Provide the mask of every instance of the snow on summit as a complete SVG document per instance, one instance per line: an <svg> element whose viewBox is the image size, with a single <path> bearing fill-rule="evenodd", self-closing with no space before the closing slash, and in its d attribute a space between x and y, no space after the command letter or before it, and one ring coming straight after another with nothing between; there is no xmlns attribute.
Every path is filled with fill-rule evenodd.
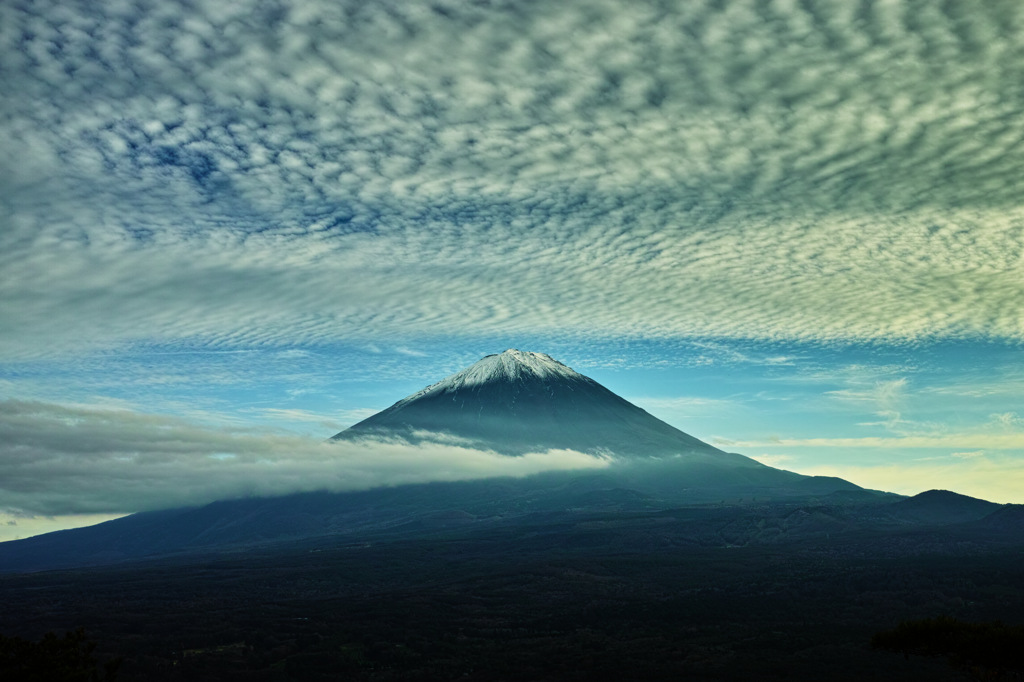
<svg viewBox="0 0 1024 682"><path fill-rule="evenodd" d="M469 367L446 378L418 392L408 399L416 399L431 393L448 392L498 381L515 381L529 378L587 380L584 376L546 354L542 353L509 349L501 353L486 356Z"/></svg>
<svg viewBox="0 0 1024 682"><path fill-rule="evenodd" d="M456 374L452 378L464 375L463 385L471 385L501 379L514 379L530 374L538 378L583 378L580 374L546 354L513 349L509 349L501 353L485 357L462 372Z"/></svg>
<svg viewBox="0 0 1024 682"><path fill-rule="evenodd" d="M741 462L744 467L763 467L747 458L723 452L658 419L603 386L545 354L510 349L498 354L490 355L335 435L334 440L357 440L363 438L401 439L414 444L425 442L450 442L453 437L476 448L513 456L556 450L567 450L604 456L610 453L627 457L672 457L684 455L691 461Z"/></svg>

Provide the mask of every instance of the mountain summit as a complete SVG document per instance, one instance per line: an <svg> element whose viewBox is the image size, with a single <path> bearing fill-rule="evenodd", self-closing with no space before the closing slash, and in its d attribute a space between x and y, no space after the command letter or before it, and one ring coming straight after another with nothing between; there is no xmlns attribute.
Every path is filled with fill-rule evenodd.
<svg viewBox="0 0 1024 682"><path fill-rule="evenodd" d="M487 356L471 366L413 394L333 437L336 441L369 438L398 438L409 441L451 440L512 455L555 449L566 449L631 457L661 457L679 455L733 457L663 422L594 381L545 354L511 349Z"/></svg>
<svg viewBox="0 0 1024 682"><path fill-rule="evenodd" d="M515 381L528 378L577 380L587 378L546 354L515 349L509 349L501 353L489 355L464 370L460 371L406 399L415 398L425 393L438 390L451 391L463 387L503 381Z"/></svg>

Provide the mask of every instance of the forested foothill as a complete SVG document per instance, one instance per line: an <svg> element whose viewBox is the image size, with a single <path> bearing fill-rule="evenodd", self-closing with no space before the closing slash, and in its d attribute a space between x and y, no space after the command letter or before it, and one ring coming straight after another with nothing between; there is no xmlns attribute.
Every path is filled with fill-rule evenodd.
<svg viewBox="0 0 1024 682"><path fill-rule="evenodd" d="M863 680L966 680L977 674L978 666L956 665L965 655L907 639L907 623L947 617L965 625L1001 622L1018 634L1024 605L1024 538L1015 524L867 523L879 506L751 503L640 511L624 503L601 510L527 513L499 520L473 522L461 515L361 534L335 535L173 556L93 568L0 576L0 634L36 642L47 633L85 629L98 661L122 659L118 680L677 680Z"/></svg>

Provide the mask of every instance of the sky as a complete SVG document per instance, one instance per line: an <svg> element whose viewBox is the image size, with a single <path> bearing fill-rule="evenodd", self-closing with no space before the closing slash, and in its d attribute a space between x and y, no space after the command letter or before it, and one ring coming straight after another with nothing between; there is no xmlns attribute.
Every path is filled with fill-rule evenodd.
<svg viewBox="0 0 1024 682"><path fill-rule="evenodd" d="M939 487L1000 502L1024 502L1024 5L1017 0L581 1L189 0L6 0L0 4L0 471L0 541L135 512L230 497L595 466L577 453L543 453L518 463L458 448L359 452L323 443L327 437L487 354L511 347L548 353L686 432L720 447L801 473L838 475L862 486L910 494Z"/></svg>

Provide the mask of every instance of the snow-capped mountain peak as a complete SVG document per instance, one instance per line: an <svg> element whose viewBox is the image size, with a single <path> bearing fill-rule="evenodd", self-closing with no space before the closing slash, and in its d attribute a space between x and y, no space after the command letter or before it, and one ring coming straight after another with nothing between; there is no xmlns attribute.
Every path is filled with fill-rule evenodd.
<svg viewBox="0 0 1024 682"><path fill-rule="evenodd" d="M583 378L580 374L546 354L515 349L509 349L499 354L491 355L485 357L473 365L450 378L459 377L463 385L475 385L497 380L515 379L525 376L532 376L543 379L550 378Z"/></svg>
<svg viewBox="0 0 1024 682"><path fill-rule="evenodd" d="M410 396L406 400L414 400L429 394L444 393L495 382L520 381L527 379L587 381L587 378L546 354L515 349L508 349L501 353L486 356L469 367L454 374Z"/></svg>
<svg viewBox="0 0 1024 682"><path fill-rule="evenodd" d="M399 438L416 443L436 437L446 443L453 436L476 447L514 455L558 449L645 457L683 454L722 457L725 453L661 421L611 391L546 354L511 349L485 357L474 364L427 387L334 436L338 440L369 438Z"/></svg>

